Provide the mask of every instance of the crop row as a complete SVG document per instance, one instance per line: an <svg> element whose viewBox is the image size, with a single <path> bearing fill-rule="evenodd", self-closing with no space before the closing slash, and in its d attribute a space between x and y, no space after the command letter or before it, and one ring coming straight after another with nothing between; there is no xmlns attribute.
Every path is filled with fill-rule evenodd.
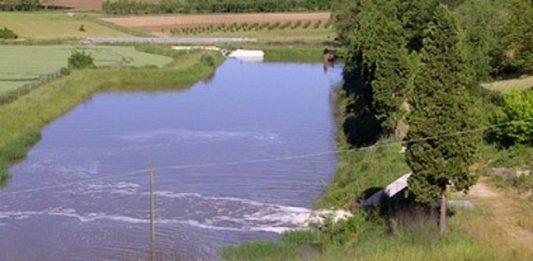
<svg viewBox="0 0 533 261"><path fill-rule="evenodd" d="M170 34L199 34L204 33L227 32L235 32L258 31L286 30L307 29L327 29L331 27L331 21L324 22L319 20L320 21L312 21L278 22L256 23L240 23L224 24L203 26L187 27L176 28L170 29Z"/></svg>

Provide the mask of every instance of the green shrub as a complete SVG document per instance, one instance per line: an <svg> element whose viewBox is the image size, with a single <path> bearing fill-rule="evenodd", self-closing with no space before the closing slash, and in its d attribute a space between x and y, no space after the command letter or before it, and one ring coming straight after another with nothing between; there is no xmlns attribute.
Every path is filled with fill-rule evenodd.
<svg viewBox="0 0 533 261"><path fill-rule="evenodd" d="M281 30L285 30L285 29L290 27L292 23L293 22L287 22L285 23L280 25L279 28Z"/></svg>
<svg viewBox="0 0 533 261"><path fill-rule="evenodd" d="M4 146L0 148L0 160L7 163L14 162L21 160L25 158L28 150L36 143L40 140L41 137L40 132L28 132L28 133L21 135L16 138L9 141Z"/></svg>
<svg viewBox="0 0 533 261"><path fill-rule="evenodd" d="M495 176L491 178L491 182L497 187L503 189L513 188L518 190L521 191L526 192L533 191L533 175L523 175L519 177L509 177Z"/></svg>
<svg viewBox="0 0 533 261"><path fill-rule="evenodd" d="M60 74L64 76L69 75L70 75L70 70L68 68L64 67L63 66L60 70Z"/></svg>
<svg viewBox="0 0 533 261"><path fill-rule="evenodd" d="M215 64L215 60L213 56L207 53L203 53L201 56L201 60L202 64L206 65L207 66L213 67Z"/></svg>
<svg viewBox="0 0 533 261"><path fill-rule="evenodd" d="M298 246L306 244L316 244L320 243L320 241L321 235L319 231L314 229L312 230L298 230L290 231L283 233L282 238L282 242L285 244L293 245L294 246Z"/></svg>
<svg viewBox="0 0 533 261"><path fill-rule="evenodd" d="M71 55L68 60L68 68L71 69L82 69L94 67L94 58L89 54L84 51L74 51Z"/></svg>
<svg viewBox="0 0 533 261"><path fill-rule="evenodd" d="M296 21L291 27L291 29L295 29L299 28L302 24L302 22L300 21Z"/></svg>
<svg viewBox="0 0 533 261"><path fill-rule="evenodd" d="M2 29L0 29L0 39L17 39L18 37L18 35L16 33L9 29L5 27Z"/></svg>
<svg viewBox="0 0 533 261"><path fill-rule="evenodd" d="M269 241L254 241L256 242L246 243L235 246L224 247L222 251L222 256L224 260L235 261L264 260L298 260L298 253L292 245L277 242Z"/></svg>
<svg viewBox="0 0 533 261"><path fill-rule="evenodd" d="M0 163L0 184L1 184L9 177L8 166L4 164Z"/></svg>
<svg viewBox="0 0 533 261"><path fill-rule="evenodd" d="M340 246L348 244L355 244L361 241L363 236L376 225L367 220L367 214L361 211L355 213L351 218L334 223L332 220L326 220L326 221L321 231L322 233L321 240L323 245L327 245Z"/></svg>
<svg viewBox="0 0 533 261"><path fill-rule="evenodd" d="M491 135L496 142L506 147L512 146L516 144L520 144L533 145L533 90L521 92L513 92L505 95L503 105L497 109L495 114L492 120L493 124L504 124L496 128Z"/></svg>

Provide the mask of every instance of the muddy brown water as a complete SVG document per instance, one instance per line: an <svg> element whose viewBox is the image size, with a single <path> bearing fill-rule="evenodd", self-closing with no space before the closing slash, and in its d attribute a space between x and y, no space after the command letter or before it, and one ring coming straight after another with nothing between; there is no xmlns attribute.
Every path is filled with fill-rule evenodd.
<svg viewBox="0 0 533 261"><path fill-rule="evenodd" d="M259 239L278 239L281 232L302 227L310 208L334 173L336 160L335 154L305 157L300 156L336 150L332 100L333 88L339 84L341 69L324 71L321 64L250 63L228 60L218 70L211 80L199 83L184 91L147 93L138 92L97 94L43 129L43 139L30 151L27 160L12 167L12 178L0 192L0 260L147 260L149 250L148 169L152 161L156 165L157 247L159 256L166 260L218 260L221 246Z"/></svg>

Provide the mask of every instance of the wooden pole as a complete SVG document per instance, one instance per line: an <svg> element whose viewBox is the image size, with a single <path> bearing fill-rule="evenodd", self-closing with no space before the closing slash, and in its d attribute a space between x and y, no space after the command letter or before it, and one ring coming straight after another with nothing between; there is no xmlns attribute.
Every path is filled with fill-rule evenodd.
<svg viewBox="0 0 533 261"><path fill-rule="evenodd" d="M155 173L155 168L153 163L151 164L150 175L150 191L149 195L150 199L150 261L156 261L157 257L156 252L156 240L155 207L155 197L154 193Z"/></svg>
<svg viewBox="0 0 533 261"><path fill-rule="evenodd" d="M442 235L446 234L447 228L447 199L446 190L441 194L440 205L440 217L439 224L440 234Z"/></svg>

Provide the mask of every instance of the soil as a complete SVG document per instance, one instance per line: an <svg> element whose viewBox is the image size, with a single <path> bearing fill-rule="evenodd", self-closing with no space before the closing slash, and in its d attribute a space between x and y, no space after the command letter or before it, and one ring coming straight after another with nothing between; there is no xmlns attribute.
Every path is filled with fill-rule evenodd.
<svg viewBox="0 0 533 261"><path fill-rule="evenodd" d="M191 15L172 15L150 16L138 16L122 17L104 18L103 20L114 23L121 26L139 29L152 32L163 29L200 26L205 25L231 24L254 23L280 22L280 23L292 21L321 21L325 22L330 19L331 13L327 12L313 13L256 13L234 14L213 14Z"/></svg>

